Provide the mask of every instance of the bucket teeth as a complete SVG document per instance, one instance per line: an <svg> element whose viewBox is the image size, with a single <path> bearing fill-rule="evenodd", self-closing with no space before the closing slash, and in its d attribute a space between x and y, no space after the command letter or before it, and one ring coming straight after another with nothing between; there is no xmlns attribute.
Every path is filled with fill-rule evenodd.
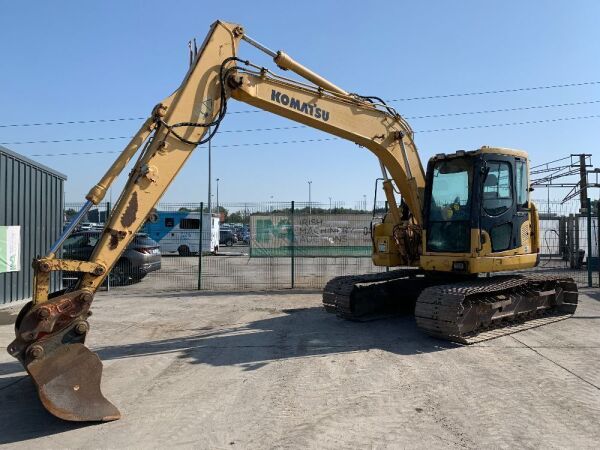
<svg viewBox="0 0 600 450"><path fill-rule="evenodd" d="M100 386L102 373L102 364L98 356L81 343L61 345L48 356L34 361L27 365L27 370L33 379L37 387L40 399L47 410L54 415L62 419L72 421L112 421L120 418L120 411L102 395Z"/></svg>

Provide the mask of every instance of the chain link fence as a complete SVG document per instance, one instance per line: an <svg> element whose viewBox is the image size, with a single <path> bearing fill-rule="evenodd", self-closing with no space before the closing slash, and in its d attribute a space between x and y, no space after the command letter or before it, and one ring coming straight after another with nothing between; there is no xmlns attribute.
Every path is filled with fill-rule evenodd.
<svg viewBox="0 0 600 450"><path fill-rule="evenodd" d="M125 286L129 291L193 290L240 291L294 288L320 289L334 276L380 272L388 269L372 265L371 259L372 245L370 232L373 222L381 220L386 210L384 202L368 205L366 201L352 203L349 207L342 203L272 202L238 202L213 205L210 212L204 203L160 203L141 230L144 234L134 240L113 271L118 275L110 277L104 287ZM567 273L582 286L598 286L600 282L598 256L599 234L597 206L590 215L579 213L579 203L574 201L566 203L539 201L535 203L540 211L541 244L540 265L532 270ZM99 233L110 210L110 204L105 203L90 211L83 225L87 234ZM64 211L67 220L81 205L68 203Z"/></svg>
<svg viewBox="0 0 600 450"><path fill-rule="evenodd" d="M541 239L540 264L535 270L550 272L560 272L571 277L581 286L600 286L599 246L600 238L598 202L593 203L592 207L582 212L579 201L573 201L565 202L541 200L535 202L539 212Z"/></svg>
<svg viewBox="0 0 600 450"><path fill-rule="evenodd" d="M199 261L201 269L199 283L200 289L215 290L253 290L295 288L322 288L328 280L338 275L377 272L385 269L373 265L370 258L371 251L370 228L374 215L359 204L347 207L339 203L266 202L262 203L230 203L219 205L220 219L225 220L225 234L232 230L238 240L232 245L227 244L227 235L221 237L218 253L203 254Z"/></svg>

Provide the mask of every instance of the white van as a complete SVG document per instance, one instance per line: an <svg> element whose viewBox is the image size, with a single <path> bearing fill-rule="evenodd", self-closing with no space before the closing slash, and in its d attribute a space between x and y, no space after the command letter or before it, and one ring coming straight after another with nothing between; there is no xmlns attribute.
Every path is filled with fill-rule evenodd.
<svg viewBox="0 0 600 450"><path fill-rule="evenodd" d="M190 256L199 252L200 242L200 212L173 211L155 211L144 226L143 231L159 244L161 254L177 253L181 256ZM205 212L202 216L202 253L218 252L219 242L219 218Z"/></svg>

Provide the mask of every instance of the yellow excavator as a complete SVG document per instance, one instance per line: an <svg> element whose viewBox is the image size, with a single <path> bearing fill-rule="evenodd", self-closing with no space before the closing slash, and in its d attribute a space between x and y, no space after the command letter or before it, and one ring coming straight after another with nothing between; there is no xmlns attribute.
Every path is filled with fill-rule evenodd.
<svg viewBox="0 0 600 450"><path fill-rule="evenodd" d="M374 265L398 269L374 274L338 277L328 282L322 295L325 309L347 319L362 320L413 308L418 326L432 336L467 344L570 317L577 307L577 287L571 278L515 272L534 267L539 262L540 236L538 213L529 198L528 159L524 151L488 147L433 156L424 171L408 122L381 98L347 92L294 60L282 51L273 51L249 37L240 25L218 21L214 23L201 47L192 53L190 68L179 88L158 105L101 180L87 193L85 204L45 257L34 260L35 276L32 301L21 310L15 325L16 337L7 351L21 362L36 385L40 399L47 410L61 419L76 421L108 421L120 418L120 411L103 396L100 387L102 363L84 344L89 328L90 308L96 291L198 144L205 143L215 135L227 112L227 101L232 98L350 141L371 151L379 159L389 213L371 229ZM64 260L59 257L59 248L92 206L98 205L121 170L140 152L89 261ZM236 56L242 40L271 56L278 68L296 73L303 81L287 78ZM82 273L75 287L49 293L51 273L59 270Z"/></svg>

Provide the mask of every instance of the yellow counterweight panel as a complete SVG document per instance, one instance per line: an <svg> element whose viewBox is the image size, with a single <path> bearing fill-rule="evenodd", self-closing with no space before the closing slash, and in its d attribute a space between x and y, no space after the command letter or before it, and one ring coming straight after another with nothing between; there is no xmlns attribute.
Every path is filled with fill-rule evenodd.
<svg viewBox="0 0 600 450"><path fill-rule="evenodd" d="M431 255L423 255L420 259L420 267L425 270L431 271L454 272L453 267L453 262L467 262L467 271L462 273L468 273L472 274L479 273L495 272L517 270L522 270L535 267L537 259L537 254L525 254L509 256L499 256L473 257L468 254L454 254L450 255L441 254L433 256Z"/></svg>
<svg viewBox="0 0 600 450"><path fill-rule="evenodd" d="M478 229L471 229L471 253L451 253L425 252L420 258L420 267L425 270L448 272L457 272L452 268L455 262L467 262L466 273L472 274L526 269L535 267L537 260L537 254L531 247L530 242L523 242L520 247L501 252L492 252L490 236L485 232ZM530 229L529 221L525 221L521 229L521 233ZM423 231L423 243L426 243L426 232Z"/></svg>

